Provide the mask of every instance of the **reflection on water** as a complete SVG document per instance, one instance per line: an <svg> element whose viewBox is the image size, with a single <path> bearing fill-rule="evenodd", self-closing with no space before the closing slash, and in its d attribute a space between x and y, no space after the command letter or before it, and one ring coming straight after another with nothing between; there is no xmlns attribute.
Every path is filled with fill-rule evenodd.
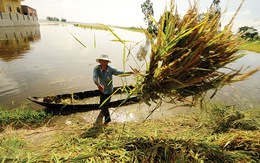
<svg viewBox="0 0 260 163"><path fill-rule="evenodd" d="M23 80L17 80L17 74L12 74L14 73L12 64L15 60L20 59L20 60L29 52L30 48L30 44L37 41L41 38L39 26L29 26L31 27L25 26L27 27L0 27L0 95L1 105L3 100L4 102L5 97L15 96L19 96L21 92L21 88L23 88ZM22 64L16 69L18 73L23 71L22 70L27 66ZM13 98L9 100L9 105L13 104L15 98Z"/></svg>
<svg viewBox="0 0 260 163"><path fill-rule="evenodd" d="M125 68L122 62L123 60L124 45L122 43L113 41L116 38L108 31L84 29L76 27L70 24L64 24L50 25L44 22L40 22L40 26L35 28L2 28L0 38L1 38L0 73L0 105L12 108L28 102L27 96L43 96L77 92L81 91L97 89L92 79L93 68L97 65L96 58L103 53L108 53L112 62L110 65L121 70L131 71L129 65L136 67L136 61L132 58L128 58ZM126 43L128 47L133 47L138 42L144 40L144 35L140 33L117 29L114 30L122 39L131 41ZM114 85L118 86L122 84L122 79L118 77L114 77ZM135 48L131 48L131 56L135 56L138 49L137 45ZM85 49L70 33L71 33L87 47Z"/></svg>
<svg viewBox="0 0 260 163"><path fill-rule="evenodd" d="M32 26L28 27L0 27L0 59L6 62L8 62L18 58L21 58L29 49L30 51L30 42L33 42L38 40L41 38L39 26Z"/></svg>
<svg viewBox="0 0 260 163"><path fill-rule="evenodd" d="M1 72L3 73L0 73L0 84L1 82L0 88L1 92L1 96L6 96L12 94L17 94L19 93L18 84L18 83L11 79L7 77L5 72Z"/></svg>

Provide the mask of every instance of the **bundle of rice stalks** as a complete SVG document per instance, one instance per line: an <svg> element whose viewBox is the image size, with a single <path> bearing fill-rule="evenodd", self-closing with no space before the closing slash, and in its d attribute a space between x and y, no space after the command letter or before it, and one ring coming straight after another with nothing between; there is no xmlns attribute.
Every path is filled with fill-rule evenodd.
<svg viewBox="0 0 260 163"><path fill-rule="evenodd" d="M206 143L200 142L193 140L183 140L165 139L161 139L137 138L126 144L125 149L128 151L133 153L133 158L136 158L131 162L220 162L233 162L233 158L229 155L222 151L219 147L214 145L210 145Z"/></svg>
<svg viewBox="0 0 260 163"><path fill-rule="evenodd" d="M229 129L233 129L250 130L259 130L259 128L257 124L254 120L248 120L243 118L245 117L241 112L237 111L230 114L220 119L219 120L215 125L214 130L214 132L225 132L229 130Z"/></svg>
<svg viewBox="0 0 260 163"><path fill-rule="evenodd" d="M236 53L241 43L241 39L237 36L232 34L232 21L221 30L220 31L221 23L221 14L210 10L209 10L202 19L201 15L198 12L196 2L192 5L185 15L181 18L172 2L170 11L166 12L162 15L160 20L157 24L157 32L153 33L145 33L151 42L151 51L149 65L146 74L142 75L141 84L137 85L139 93L141 93L146 101L157 99L162 99L165 97L172 97L173 100L187 100L187 97L193 97L191 101L192 102L204 95L208 90L213 89L217 90L223 86L232 82L245 79L252 72L245 74L241 77L236 79L240 74L241 69L231 69L224 67L229 63L233 62L243 56Z"/></svg>
<svg viewBox="0 0 260 163"><path fill-rule="evenodd" d="M223 150L234 151L232 152L237 152L236 156L238 157L240 156L242 158L246 158L245 156L249 157L248 160L240 161L243 162L256 162L260 161L260 147L259 140L260 132L258 131L244 131L234 130L228 134L226 134L216 142ZM250 161L250 159L252 159L255 161ZM240 153L241 155L238 154Z"/></svg>
<svg viewBox="0 0 260 163"><path fill-rule="evenodd" d="M223 103L212 103L204 106L200 115L199 121L206 127L211 130L212 130L213 133L224 133L234 129L247 130L259 130L260 128L259 121L255 115L258 115L257 109L251 109L249 113L253 115L250 116L246 111L241 111L237 110L234 106L227 106Z"/></svg>

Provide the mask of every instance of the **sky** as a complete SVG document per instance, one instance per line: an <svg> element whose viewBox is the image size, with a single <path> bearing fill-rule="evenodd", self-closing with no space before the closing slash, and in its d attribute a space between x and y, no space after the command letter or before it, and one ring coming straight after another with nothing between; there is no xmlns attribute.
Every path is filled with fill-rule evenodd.
<svg viewBox="0 0 260 163"><path fill-rule="evenodd" d="M111 25L131 27L133 26L138 27L146 27L144 20L143 21L144 15L141 9L141 4L146 0L24 0L21 5L26 5L31 7L37 10L39 20L40 19L46 19L47 16L67 19L68 22L97 23L102 23L107 25ZM238 28L244 26L254 27L260 34L260 0L243 0L245 1L239 13L233 23L233 31L237 32ZM242 0L220 0L221 11L227 10L222 18L222 24L227 24L235 13L241 1ZM154 17L157 21L165 10L166 6L169 6L171 0L150 0L153 4L154 13ZM189 6L188 0L175 0L175 3L178 9L178 13L182 15L186 13ZM212 0L198 0L198 6L200 12L204 12L210 7Z"/></svg>

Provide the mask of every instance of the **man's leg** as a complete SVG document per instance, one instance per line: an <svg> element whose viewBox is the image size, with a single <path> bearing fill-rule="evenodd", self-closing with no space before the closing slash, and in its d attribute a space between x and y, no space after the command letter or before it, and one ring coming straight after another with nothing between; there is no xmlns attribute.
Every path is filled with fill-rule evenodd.
<svg viewBox="0 0 260 163"><path fill-rule="evenodd" d="M95 122L96 127L97 126L101 126L103 124L103 120L104 114L102 110L100 110L99 116L98 114L96 121Z"/></svg>
<svg viewBox="0 0 260 163"><path fill-rule="evenodd" d="M101 94L100 99L100 103L102 111L105 117L105 123L109 123L111 120L109 109L109 104L111 99L110 95L111 97L111 94Z"/></svg>

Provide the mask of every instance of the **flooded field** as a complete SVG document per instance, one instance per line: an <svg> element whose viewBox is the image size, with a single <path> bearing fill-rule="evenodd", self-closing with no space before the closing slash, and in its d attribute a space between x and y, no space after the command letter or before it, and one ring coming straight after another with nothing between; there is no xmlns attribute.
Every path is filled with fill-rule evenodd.
<svg viewBox="0 0 260 163"><path fill-rule="evenodd" d="M53 25L41 23L40 27L35 27L11 28L9 27L1 28L0 35L0 105L10 108L29 103L27 96L44 96L62 94L96 89L96 85L92 82L92 74L94 66L97 65L96 58L103 53L109 54L112 61L111 66L116 67L119 69L129 71L130 67L139 67L146 64L136 58L141 45L145 45L145 37L142 33L134 32L118 29L114 29L116 34L124 40L128 40L127 45L131 52L130 54L122 43L114 41L115 37L108 31L89 29L82 29L69 24L65 25L61 24ZM260 107L260 98L258 94L260 90L260 73L258 72L244 81L235 83L230 86L226 86L219 91L217 93L213 100L221 100L238 107L246 107L243 105L247 103L246 108ZM234 68L238 68L242 66L245 71L258 67L260 59L260 54L247 51L241 51L247 55L236 62L229 65ZM114 86L120 86L123 81L128 83L134 83L134 78L131 76L126 78L114 77ZM123 63L124 50L129 56L126 64ZM73 36L80 40L86 47L82 46ZM38 104L33 106L41 108ZM93 99L96 103L99 99ZM171 104L166 107L172 108ZM140 42L137 46L137 42Z"/></svg>
<svg viewBox="0 0 260 163"><path fill-rule="evenodd" d="M122 43L114 41L115 38L109 31L79 28L69 24L65 25L60 25L41 24L41 27L24 27L19 29L7 27L0 30L0 105L8 107L15 107L28 102L27 96L43 96L77 92L97 89L92 79L93 68L97 65L96 58L104 53L109 55L112 62L110 65L119 69L129 71L130 69L129 65L136 68L136 64L132 56L135 56L139 48L136 43L145 39L144 35L140 33L117 29L115 31L121 39L128 40L127 46L132 47L130 57L128 57L127 63L123 66L123 59L124 49L128 55L128 51ZM114 77L114 86L120 86L124 78ZM82 46L73 36L82 42L86 47ZM127 77L128 82L131 83L131 78Z"/></svg>

